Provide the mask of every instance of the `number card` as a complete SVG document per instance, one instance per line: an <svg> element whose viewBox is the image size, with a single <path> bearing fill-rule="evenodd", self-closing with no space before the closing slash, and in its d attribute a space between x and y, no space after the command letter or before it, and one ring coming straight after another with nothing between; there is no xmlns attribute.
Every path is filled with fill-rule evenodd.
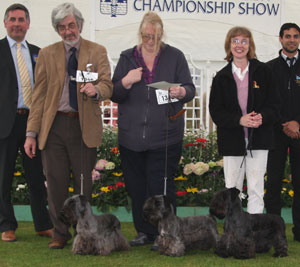
<svg viewBox="0 0 300 267"><path fill-rule="evenodd" d="M155 89L158 104L160 105L163 104L167 104L171 102L176 102L180 101L176 98L170 98L167 90L157 89L156 91Z"/></svg>

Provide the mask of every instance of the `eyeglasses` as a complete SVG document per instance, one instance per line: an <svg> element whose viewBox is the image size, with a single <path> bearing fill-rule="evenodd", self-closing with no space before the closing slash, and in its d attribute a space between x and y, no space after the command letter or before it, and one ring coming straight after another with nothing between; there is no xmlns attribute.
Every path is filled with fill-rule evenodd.
<svg viewBox="0 0 300 267"><path fill-rule="evenodd" d="M59 25L57 26L58 30L59 31L61 32L69 30L73 30L77 27L76 23L73 22L67 25L68 26L64 25Z"/></svg>
<svg viewBox="0 0 300 267"><path fill-rule="evenodd" d="M146 42L150 40L154 40L155 41L156 37L158 41L159 40L161 39L161 36L159 35L156 36L152 34L142 34L142 37L143 41L147 41Z"/></svg>
<svg viewBox="0 0 300 267"><path fill-rule="evenodd" d="M246 45L250 42L246 39L241 39L243 40L237 39L232 39L231 42L233 45L239 45L237 44Z"/></svg>

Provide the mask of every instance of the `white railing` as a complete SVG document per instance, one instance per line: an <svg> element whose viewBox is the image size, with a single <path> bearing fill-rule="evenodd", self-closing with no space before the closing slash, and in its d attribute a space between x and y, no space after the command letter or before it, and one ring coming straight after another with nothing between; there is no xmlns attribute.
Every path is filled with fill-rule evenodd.
<svg viewBox="0 0 300 267"><path fill-rule="evenodd" d="M191 55L186 54L186 56L189 66L192 78L196 88L196 95L194 99L190 102L185 105L186 112L185 113L185 130L192 130L201 129L207 132L211 132L215 130L215 126L210 118L208 106L209 102L209 98L210 90L212 79L216 72L220 67L224 63L216 62L201 62L198 64L194 62ZM106 101L101 103L101 107L103 114L103 122L112 126L117 126L117 105L110 101ZM112 74L116 66L115 61L109 57L112 72Z"/></svg>

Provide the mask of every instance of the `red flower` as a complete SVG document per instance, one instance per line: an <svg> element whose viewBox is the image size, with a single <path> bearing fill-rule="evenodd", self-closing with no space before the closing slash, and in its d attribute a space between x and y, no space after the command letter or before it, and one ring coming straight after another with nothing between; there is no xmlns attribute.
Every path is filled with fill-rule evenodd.
<svg viewBox="0 0 300 267"><path fill-rule="evenodd" d="M113 147L111 150L111 152L115 153L113 154L118 154L119 150L118 151L118 147Z"/></svg>
<svg viewBox="0 0 300 267"><path fill-rule="evenodd" d="M193 146L199 146L199 144L197 143L191 143L183 145L186 147Z"/></svg>
<svg viewBox="0 0 300 267"><path fill-rule="evenodd" d="M176 192L177 196L183 196L188 193L185 191L178 191Z"/></svg>
<svg viewBox="0 0 300 267"><path fill-rule="evenodd" d="M207 141L207 139L199 138L197 138L196 141L202 143L208 142Z"/></svg>
<svg viewBox="0 0 300 267"><path fill-rule="evenodd" d="M116 187L112 185L109 185L108 188L111 189L116 189Z"/></svg>
<svg viewBox="0 0 300 267"><path fill-rule="evenodd" d="M125 183L121 182L117 182L116 185L116 187L124 187L125 185Z"/></svg>

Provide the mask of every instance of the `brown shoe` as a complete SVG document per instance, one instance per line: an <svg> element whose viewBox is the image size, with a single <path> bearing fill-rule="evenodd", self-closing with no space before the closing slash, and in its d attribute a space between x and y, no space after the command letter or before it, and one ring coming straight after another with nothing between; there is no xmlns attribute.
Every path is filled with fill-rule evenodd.
<svg viewBox="0 0 300 267"><path fill-rule="evenodd" d="M63 249L67 242L63 240L59 239L53 239L52 241L48 243L48 248L53 249Z"/></svg>
<svg viewBox="0 0 300 267"><path fill-rule="evenodd" d="M14 230L9 230L2 233L2 241L7 242L12 242L16 241L16 237L15 232Z"/></svg>
<svg viewBox="0 0 300 267"><path fill-rule="evenodd" d="M37 235L45 237L48 237L53 238L53 234L54 230L52 227L52 229L44 230L46 231L37 232Z"/></svg>

